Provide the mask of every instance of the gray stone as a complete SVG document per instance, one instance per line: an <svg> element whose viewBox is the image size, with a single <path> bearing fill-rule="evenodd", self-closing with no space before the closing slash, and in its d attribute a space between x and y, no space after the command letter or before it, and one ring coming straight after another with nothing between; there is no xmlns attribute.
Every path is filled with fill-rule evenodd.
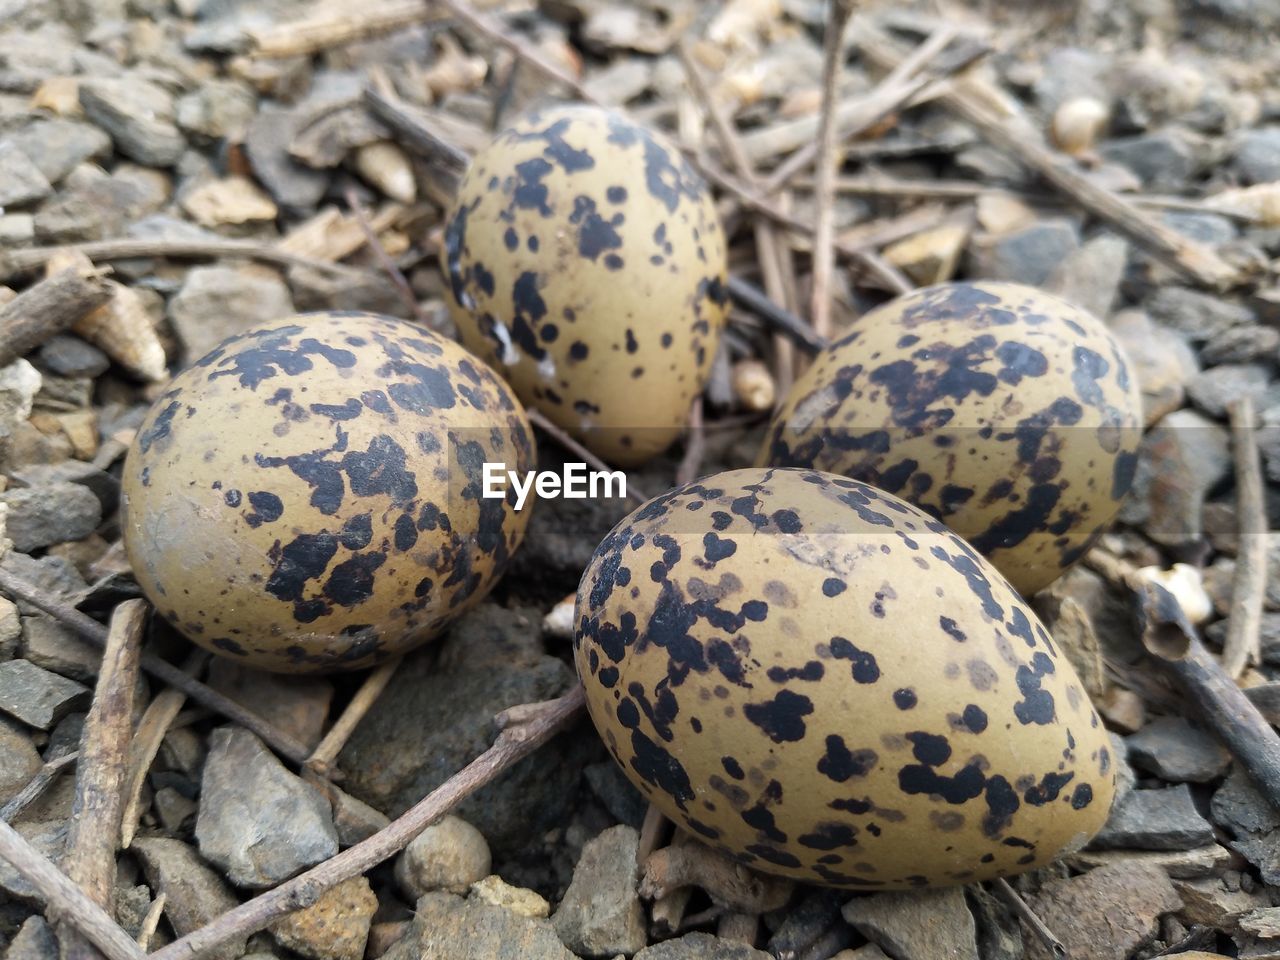
<svg viewBox="0 0 1280 960"><path fill-rule="evenodd" d="M300 871L337 854L338 840L328 803L317 789L287 770L252 733L237 727L220 727L212 733L201 785L200 807L195 832L201 855L223 870L234 885L250 888L263 888L277 885Z"/></svg>
<svg viewBox="0 0 1280 960"><path fill-rule="evenodd" d="M1110 324L1112 332L1120 339L1132 363L1143 401L1144 421L1148 426L1183 405L1186 385L1200 372L1195 352L1181 335L1172 335L1156 326L1147 314L1140 310L1125 310L1116 314Z"/></svg>
<svg viewBox="0 0 1280 960"><path fill-rule="evenodd" d="M959 960L978 960L975 922L960 886L942 889L880 894L853 898L843 908L844 919L861 934L884 949L890 956L919 958L932 957Z"/></svg>
<svg viewBox="0 0 1280 960"><path fill-rule="evenodd" d="M109 176L98 176L83 182L72 182L74 177L68 179L54 196L41 205L35 216L35 236L40 243L55 244L114 238L121 235L129 223L161 207L168 198L160 183L137 176L138 167L122 166Z"/></svg>
<svg viewBox="0 0 1280 960"><path fill-rule="evenodd" d="M617 764L610 759L586 766L583 771L589 787L614 819L637 829L641 827L648 805L644 797L626 777Z"/></svg>
<svg viewBox="0 0 1280 960"><path fill-rule="evenodd" d="M81 684L41 668L25 660L15 659L0 664L0 710L36 729L50 730L62 717L88 704L92 692Z"/></svg>
<svg viewBox="0 0 1280 960"><path fill-rule="evenodd" d="M1112 234L1103 234L1088 241L1068 255L1050 274L1045 289L1105 320L1110 314L1128 258L1128 242Z"/></svg>
<svg viewBox="0 0 1280 960"><path fill-rule="evenodd" d="M155 894L166 896L165 915L177 934L183 936L201 927L238 905L238 900L230 888L200 857L192 847L177 840L159 837L140 837L133 840L130 850L140 862L148 882ZM237 938L216 948L208 955L216 960L234 960L245 952L245 938Z"/></svg>
<svg viewBox="0 0 1280 960"><path fill-rule="evenodd" d="M57 938L43 917L36 915L26 919L4 955L5 960L59 960L59 947Z"/></svg>
<svg viewBox="0 0 1280 960"><path fill-rule="evenodd" d="M0 567L12 574L22 578L39 590L46 591L56 597L71 602L78 602L88 587L73 565L63 558L54 556L46 556L37 559L15 551L9 551L0 561ZM23 614L41 612L34 608L20 602L18 606Z"/></svg>
<svg viewBox="0 0 1280 960"><path fill-rule="evenodd" d="M1128 757L1138 767L1171 782L1206 782L1216 779L1226 772L1231 763L1231 754L1209 733L1180 717L1161 717L1148 724L1139 731L1127 738Z"/></svg>
<svg viewBox="0 0 1280 960"><path fill-rule="evenodd" d="M433 958L456 960L576 960L559 941L549 919L525 917L505 908L488 904L477 898L464 899L452 894L433 892L425 895L417 901L410 931L383 955L383 960L427 960Z"/></svg>
<svg viewBox="0 0 1280 960"><path fill-rule="evenodd" d="M58 621L46 616L30 616L23 618L20 654L23 658L42 668L73 679L92 684L102 659L102 651L81 638Z"/></svg>
<svg viewBox="0 0 1280 960"><path fill-rule="evenodd" d="M1254 313L1247 307L1223 297L1179 286L1167 285L1159 288L1145 303L1146 310L1156 322L1186 335L1194 341L1206 341L1234 327L1254 324Z"/></svg>
<svg viewBox="0 0 1280 960"><path fill-rule="evenodd" d="M16 604L6 598L0 598L0 661L10 659L17 654L22 632L20 614L20 610Z"/></svg>
<svg viewBox="0 0 1280 960"><path fill-rule="evenodd" d="M291 734L305 745L313 748L320 742L334 692L332 682L324 677L282 675L253 669L229 659L215 658L210 665L207 682L215 690L252 709L278 729Z"/></svg>
<svg viewBox="0 0 1280 960"><path fill-rule="evenodd" d="M8 213L0 215L0 247L11 249L32 245L35 237L35 226L34 215L27 213Z"/></svg>
<svg viewBox="0 0 1280 960"><path fill-rule="evenodd" d="M1266 183L1280 180L1280 126L1271 125L1245 130L1239 134L1234 145L1232 164L1242 181L1249 184Z"/></svg>
<svg viewBox="0 0 1280 960"><path fill-rule="evenodd" d="M1223 427L1190 410L1178 410L1165 416L1144 437L1140 454L1139 473L1146 473L1145 502L1148 512L1146 533L1159 543L1171 546L1195 542L1202 532L1201 511L1205 495L1212 486L1228 474L1230 459L1227 432Z"/></svg>
<svg viewBox="0 0 1280 960"><path fill-rule="evenodd" d="M193 362L206 354L225 339L263 323L289 316L294 312L288 289L275 272L256 265L239 266L207 266L190 270L180 291L169 303L169 316L175 330L185 346L187 362Z"/></svg>
<svg viewBox="0 0 1280 960"><path fill-rule="evenodd" d="M59 376L96 378L110 367L110 359L100 349L76 336L68 334L60 334L50 338L40 348L36 356L40 366Z"/></svg>
<svg viewBox="0 0 1280 960"><path fill-rule="evenodd" d="M340 846L346 848L362 841L375 834L390 823L389 818L369 805L333 785L329 784L324 788L332 808L334 823L339 839Z"/></svg>
<svg viewBox="0 0 1280 960"><path fill-rule="evenodd" d="M93 532L101 521L101 505L97 497L83 485L64 482L28 488L11 489L0 493L0 502L8 506L7 536L12 540L16 551L25 552L59 543L83 539Z"/></svg>
<svg viewBox="0 0 1280 960"><path fill-rule="evenodd" d="M1227 217L1220 214L1205 212L1177 210L1168 210L1163 212L1161 219L1171 228L1177 232L1207 246L1215 247L1234 241L1238 235L1238 230L1233 221Z"/></svg>
<svg viewBox="0 0 1280 960"><path fill-rule="evenodd" d="M1112 67L1111 57L1095 49L1056 45L1044 55L1041 72L1034 85L1034 92L1038 105L1046 116L1051 116L1062 103L1075 97L1088 96L1105 103L1112 97L1106 78Z"/></svg>
<svg viewBox="0 0 1280 960"><path fill-rule="evenodd" d="M630 826L619 825L605 830L586 844L575 868L572 881L552 919L556 931L562 942L578 955L589 957L611 957L617 954L633 954L647 944L645 914L636 888L638 831Z"/></svg>
<svg viewBox="0 0 1280 960"><path fill-rule="evenodd" d="M88 463L76 460L68 460L55 464L34 465L13 470L10 475L15 480L31 488L40 488L59 483L71 483L80 485L91 491L98 498L104 517L112 514L118 505L120 482L115 476Z"/></svg>
<svg viewBox="0 0 1280 960"><path fill-rule="evenodd" d="M58 865L66 851L68 823L64 820L56 821L26 822L15 824L14 829L43 855ZM38 898L37 890L5 858L0 858L0 892L23 902L36 902Z"/></svg>
<svg viewBox="0 0 1280 960"><path fill-rule="evenodd" d="M253 118L258 101L252 90L235 80L213 79L205 82L196 90L180 98L175 106L178 126L189 134L213 140L228 138L239 140Z"/></svg>
<svg viewBox="0 0 1280 960"><path fill-rule="evenodd" d="M635 954L634 960L772 960L772 955L742 943L720 938L706 932L694 932L649 946Z"/></svg>
<svg viewBox="0 0 1280 960"><path fill-rule="evenodd" d="M1105 826L1094 840L1092 846L1100 849L1187 850L1211 844L1214 840L1212 826L1197 812L1187 784L1163 789L1133 790L1123 801L1114 807Z"/></svg>
<svg viewBox="0 0 1280 960"><path fill-rule="evenodd" d="M1036 286L1044 286L1053 273L1080 245L1079 229L1075 222L1066 218L1050 218L1035 222L1018 230L974 242L972 253L975 276L988 279L1010 281Z"/></svg>
<svg viewBox="0 0 1280 960"><path fill-rule="evenodd" d="M198 806L193 800L189 799L173 787L164 787L155 791L152 801L152 808L161 826L168 832L172 834L180 833L187 822L197 814Z"/></svg>
<svg viewBox="0 0 1280 960"><path fill-rule="evenodd" d="M1205 142L1196 134L1170 127L1155 132L1110 140L1101 145L1099 152L1106 159L1123 165L1139 177L1145 186L1155 189L1179 189L1201 172L1209 159Z"/></svg>
<svg viewBox="0 0 1280 960"><path fill-rule="evenodd" d="M1268 833L1280 827L1280 812L1261 792L1243 767L1237 764L1223 783L1215 792L1210 803L1210 815L1214 823L1230 831L1237 836Z"/></svg>
<svg viewBox="0 0 1280 960"><path fill-rule="evenodd" d="M1187 385L1187 395L1196 406L1210 416L1221 419L1226 417L1229 404L1248 395L1257 403L1265 396L1270 380L1270 370L1261 364L1223 364L1203 371Z"/></svg>
<svg viewBox="0 0 1280 960"><path fill-rule="evenodd" d="M20 791L41 768L42 760L30 738L15 724L0 717L0 807Z"/></svg>
<svg viewBox="0 0 1280 960"><path fill-rule="evenodd" d="M119 78L86 80L79 85L79 100L88 118L110 135L118 152L147 166L164 167L175 165L186 149L186 141L174 123L174 102L170 94L162 88L136 76L125 75Z"/></svg>
<svg viewBox="0 0 1280 960"><path fill-rule="evenodd" d="M483 835L463 819L449 814L428 827L410 842L397 859L394 870L397 885L408 900L413 901L431 891L440 890L461 895L466 893L473 884L491 873L491 853Z"/></svg>
<svg viewBox="0 0 1280 960"><path fill-rule="evenodd" d="M304 117L301 113L267 105L261 108L249 126L245 140L245 149L257 179L280 205L295 213L304 213L315 207L328 188L329 176L327 172L312 169L297 162L289 154L289 147Z"/></svg>
<svg viewBox="0 0 1280 960"><path fill-rule="evenodd" d="M0 141L0 207L20 206L48 197L52 191L52 187L40 170L23 151L9 141Z"/></svg>
<svg viewBox="0 0 1280 960"><path fill-rule="evenodd" d="M561 660L544 654L537 625L541 618L537 610L506 609L487 602L461 618L441 642L408 655L383 694L360 723L337 760L346 775L345 789L390 816L398 816L487 748L494 737L493 716L512 705L550 699L563 693L573 681L573 673ZM565 733L459 805L456 813L481 830L498 857L517 851L565 819L577 787L589 742Z"/></svg>
<svg viewBox="0 0 1280 960"><path fill-rule="evenodd" d="M1024 953L1023 937L1017 917L1003 903L981 885L974 884L965 888L970 907L974 915L977 931L977 943L980 957L984 960L1022 960Z"/></svg>
<svg viewBox="0 0 1280 960"><path fill-rule="evenodd" d="M1241 363L1257 360L1273 360L1280 349L1280 330L1260 325L1246 325L1231 328L1209 339L1201 351L1201 356L1206 365Z"/></svg>
<svg viewBox="0 0 1280 960"><path fill-rule="evenodd" d="M38 120L9 135L7 139L23 151L51 185L58 183L83 162L105 158L111 154L112 142L110 136L97 126L80 121L55 117Z"/></svg>
<svg viewBox="0 0 1280 960"><path fill-rule="evenodd" d="M1157 935L1159 916L1180 909L1181 901L1164 871L1154 865L1125 861L1100 867L1079 876L1051 879L1028 898L1030 906L1063 943L1069 956L1101 960L1126 960L1136 949L1152 940ZM1053 954L1036 938L1028 934L1023 936L1027 947L1027 960L1050 960Z"/></svg>
<svg viewBox="0 0 1280 960"><path fill-rule="evenodd" d="M1264 882L1270 885L1280 885L1280 830L1274 830L1267 833L1247 834L1227 843L1227 846L1241 855L1258 870Z"/></svg>
<svg viewBox="0 0 1280 960"><path fill-rule="evenodd" d="M406 304L393 285L376 275L346 276L302 266L288 270L287 278L296 309L301 312L322 310L365 311L406 318Z"/></svg>

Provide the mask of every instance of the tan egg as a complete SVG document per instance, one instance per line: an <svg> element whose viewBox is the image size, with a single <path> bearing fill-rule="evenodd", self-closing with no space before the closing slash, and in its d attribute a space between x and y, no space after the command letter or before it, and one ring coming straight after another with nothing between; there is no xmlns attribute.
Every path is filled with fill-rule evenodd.
<svg viewBox="0 0 1280 960"><path fill-rule="evenodd" d="M494 584L522 539L528 518L506 499L485 497L484 463L526 472L534 462L530 428L522 408L503 380L454 342L400 320L353 311L301 314L228 339L173 380L142 423L125 463L122 504L123 541L136 578L158 611L194 643L262 669L300 673L363 667L421 644L482 598Z"/></svg>
<svg viewBox="0 0 1280 960"><path fill-rule="evenodd" d="M1137 384L1120 343L1098 319L1061 299L1018 284L981 281L945 284L914 291L868 312L794 383L767 434L758 462L765 465L809 467L860 479L903 497L964 536L1026 596L1048 585L1080 557L1113 519L1134 479L1143 411Z"/></svg>
<svg viewBox="0 0 1280 960"><path fill-rule="evenodd" d="M713 475L651 500L617 525L596 551L578 589L575 656L593 722L628 777L661 811L690 833L761 870L819 884L869 890L948 885L1017 874L1081 847L1103 826L1114 796L1114 770L1109 738L1067 659L1013 588L967 543L911 505L857 481L809 470L756 468Z"/></svg>
<svg viewBox="0 0 1280 960"><path fill-rule="evenodd" d="M727 308L726 244L711 196L705 184L668 141L614 113L594 107L574 106L534 113L502 133L472 160L447 221L442 255L449 307L465 345L505 374L524 403L537 408L613 465L634 466L663 451L683 430L691 402L707 381Z"/></svg>

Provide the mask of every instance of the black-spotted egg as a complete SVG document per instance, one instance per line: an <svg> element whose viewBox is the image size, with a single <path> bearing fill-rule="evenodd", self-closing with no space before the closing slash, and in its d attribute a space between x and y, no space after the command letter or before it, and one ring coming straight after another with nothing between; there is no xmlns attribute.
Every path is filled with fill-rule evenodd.
<svg viewBox="0 0 1280 960"><path fill-rule="evenodd" d="M645 797L692 835L766 872L856 890L882 890L977 881L1031 870L1085 844L1105 822L1115 792L1110 740L1072 668L1038 619L1004 578L965 541L912 505L863 483L814 470L741 469L704 478L651 500L618 524L596 550L577 594L575 657L592 719L614 758Z"/></svg>
<svg viewBox="0 0 1280 960"><path fill-rule="evenodd" d="M124 544L135 576L156 609L192 642L268 671L309 672L363 667L425 642L489 591L523 537L529 511L514 511L511 497L484 497L484 463L522 472L533 467L532 435L524 411L506 383L456 343L402 321L367 313L302 314L228 339L175 378L144 419L125 463L122 500Z"/></svg>
<svg viewBox="0 0 1280 960"><path fill-rule="evenodd" d="M1143 421L1138 385L1121 345L1100 320L1061 299L1022 285L987 281L947 283L911 292L866 313L845 336L833 343L793 385L767 433L758 462L763 465L809 467L863 480L909 500L965 537L1026 596L1048 585L1077 560L1114 518L1134 479Z"/></svg>
<svg viewBox="0 0 1280 960"><path fill-rule="evenodd" d="M614 465L637 465L665 449L684 428L691 402L706 383L727 309L727 249L713 200L704 182L666 139L610 111L590 106L572 106L533 113L503 132L471 161L448 217L441 256L449 306L464 344L504 373L520 397Z"/></svg>

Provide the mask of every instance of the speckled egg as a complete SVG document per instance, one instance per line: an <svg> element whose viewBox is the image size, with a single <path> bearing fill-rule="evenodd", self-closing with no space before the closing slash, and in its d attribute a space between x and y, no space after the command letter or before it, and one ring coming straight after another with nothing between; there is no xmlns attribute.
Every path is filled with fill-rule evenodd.
<svg viewBox="0 0 1280 960"><path fill-rule="evenodd" d="M687 484L646 503L615 527L597 549L578 589L575 654L592 719L616 761L648 799L691 834L761 870L819 884L871 890L944 885L1016 874L1080 847L1102 827L1113 799L1114 775L1109 738L1072 668L1043 626L1002 576L965 541L911 505L864 483L821 472L783 468L736 470Z"/></svg>
<svg viewBox="0 0 1280 960"><path fill-rule="evenodd" d="M1048 585L1078 559L1113 519L1133 481L1142 426L1140 394L1121 344L1097 318L1060 299L1022 285L984 281L942 284L912 292L864 314L849 333L831 345L795 383L769 429L759 460L762 465L808 467L860 479L905 498L965 537L1026 596Z"/></svg>
<svg viewBox="0 0 1280 960"><path fill-rule="evenodd" d="M124 545L137 580L158 611L194 643L263 669L301 673L363 667L423 643L489 591L523 537L529 507L516 513L510 499L482 497L485 461L525 472L535 461L525 411L503 381L456 343L397 319L362 313L303 314L229 339L175 378L144 419L126 459L123 484Z"/></svg>
<svg viewBox="0 0 1280 960"><path fill-rule="evenodd" d="M505 374L524 403L536 408L614 466L637 465L665 449L683 430L691 402L706 382L727 309L726 245L712 198L704 182L670 142L614 113L586 105L536 112L505 131L472 160L447 219L442 256L449 306L464 344Z"/></svg>

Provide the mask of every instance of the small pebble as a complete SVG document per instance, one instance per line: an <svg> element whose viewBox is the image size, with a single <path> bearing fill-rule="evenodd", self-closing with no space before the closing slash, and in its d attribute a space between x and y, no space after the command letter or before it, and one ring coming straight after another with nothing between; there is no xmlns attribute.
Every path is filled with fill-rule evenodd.
<svg viewBox="0 0 1280 960"><path fill-rule="evenodd" d="M429 827L411 841L395 862L395 876L397 884L406 897L413 901L429 891L442 890L459 894L465 893L471 885L489 874L491 867L491 854L484 836L474 827L459 817L447 815Z"/></svg>
<svg viewBox="0 0 1280 960"><path fill-rule="evenodd" d="M87 705L91 697L91 690L81 684L44 669L26 660L14 659L0 664L0 710L32 727L48 731L64 716Z"/></svg>
<svg viewBox="0 0 1280 960"><path fill-rule="evenodd" d="M574 870L573 879L551 921L562 942L577 954L592 957L612 957L619 953L631 954L643 948L647 942L645 914L636 888L638 832L630 826L620 825L607 829L586 844Z"/></svg>
<svg viewBox="0 0 1280 960"><path fill-rule="evenodd" d="M289 914L271 925L270 931L281 946L314 960L360 960L364 955L373 916L378 907L378 902L368 881L363 875L348 879L327 890L310 906Z"/></svg>
<svg viewBox="0 0 1280 960"><path fill-rule="evenodd" d="M9 507L7 534L17 551L28 552L58 543L83 539L93 533L102 519L101 505L97 497L85 487L77 484L62 482L35 487L10 489L0 494L0 502Z"/></svg>
<svg viewBox="0 0 1280 960"><path fill-rule="evenodd" d="M470 885L470 895L492 905L502 907L522 916L533 918L544 918L550 916L550 903L535 891L509 884L497 875L490 875Z"/></svg>
<svg viewBox="0 0 1280 960"><path fill-rule="evenodd" d="M1126 739L1130 759L1137 767L1155 774L1166 781L1178 783L1189 782L1203 783L1218 779L1231 764L1231 754L1210 734L1181 717L1160 717Z"/></svg>
<svg viewBox="0 0 1280 960"><path fill-rule="evenodd" d="M1187 785L1160 789L1132 790L1112 811L1108 821L1091 846L1101 849L1188 850L1214 842L1212 827L1197 811Z"/></svg>

